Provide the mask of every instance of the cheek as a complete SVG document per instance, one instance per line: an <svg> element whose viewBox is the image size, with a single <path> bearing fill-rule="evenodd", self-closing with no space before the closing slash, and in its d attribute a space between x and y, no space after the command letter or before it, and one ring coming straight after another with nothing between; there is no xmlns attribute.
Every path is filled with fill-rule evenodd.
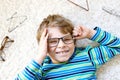
<svg viewBox="0 0 120 80"><path fill-rule="evenodd" d="M75 47L75 44L73 43L69 45L68 46L72 49L76 48Z"/></svg>
<svg viewBox="0 0 120 80"><path fill-rule="evenodd" d="M48 50L49 54L51 54L55 52L55 48L53 47L54 48L49 48Z"/></svg>
<svg viewBox="0 0 120 80"><path fill-rule="evenodd" d="M48 51L48 56L52 58L54 58L55 54L55 48L49 48Z"/></svg>
<svg viewBox="0 0 120 80"><path fill-rule="evenodd" d="M69 45L70 51L72 54L74 51L75 45L74 44L70 44L72 45Z"/></svg>
<svg viewBox="0 0 120 80"><path fill-rule="evenodd" d="M51 54L55 53L56 47L53 47L48 49L48 53ZM70 51L73 51L75 47L75 44L73 43L68 45L65 47L69 47Z"/></svg>

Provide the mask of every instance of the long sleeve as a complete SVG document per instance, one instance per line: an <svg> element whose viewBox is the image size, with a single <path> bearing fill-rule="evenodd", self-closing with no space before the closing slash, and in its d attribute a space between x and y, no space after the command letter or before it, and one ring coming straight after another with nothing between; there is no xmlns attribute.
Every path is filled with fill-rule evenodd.
<svg viewBox="0 0 120 80"><path fill-rule="evenodd" d="M100 28L96 27L95 30L96 30L96 34L90 39L97 42L100 44L100 45L94 48L91 48L88 52L89 55L93 65L97 68L98 68L103 64L108 61L115 56L115 55L120 54L120 39L105 31L102 31Z"/></svg>
<svg viewBox="0 0 120 80"><path fill-rule="evenodd" d="M41 67L38 63L33 60L29 63L31 64L28 64L22 72L18 74L16 78L14 79L17 80L40 80L42 75L42 72L40 68L41 68Z"/></svg>

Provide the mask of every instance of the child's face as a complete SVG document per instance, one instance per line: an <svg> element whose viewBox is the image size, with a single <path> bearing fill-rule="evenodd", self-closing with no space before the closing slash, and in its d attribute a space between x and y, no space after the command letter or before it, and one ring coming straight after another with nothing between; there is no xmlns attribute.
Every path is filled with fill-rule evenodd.
<svg viewBox="0 0 120 80"><path fill-rule="evenodd" d="M48 28L49 37L48 42L48 53L50 54L48 54L52 61L52 62L57 64L58 63L65 62L69 60L69 59L72 55L74 51L75 45L74 46L74 41L72 37L72 35L70 35L70 33L65 34L61 33L58 27L51 27L53 28Z"/></svg>

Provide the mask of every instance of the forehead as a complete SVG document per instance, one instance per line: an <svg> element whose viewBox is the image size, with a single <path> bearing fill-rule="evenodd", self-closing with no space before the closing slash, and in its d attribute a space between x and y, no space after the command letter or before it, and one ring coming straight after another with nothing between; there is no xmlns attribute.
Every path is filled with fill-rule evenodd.
<svg viewBox="0 0 120 80"><path fill-rule="evenodd" d="M61 32L60 28L58 27L51 27L49 28L48 29L49 37L52 38L59 38L65 36L67 34L69 33L67 33L65 34Z"/></svg>

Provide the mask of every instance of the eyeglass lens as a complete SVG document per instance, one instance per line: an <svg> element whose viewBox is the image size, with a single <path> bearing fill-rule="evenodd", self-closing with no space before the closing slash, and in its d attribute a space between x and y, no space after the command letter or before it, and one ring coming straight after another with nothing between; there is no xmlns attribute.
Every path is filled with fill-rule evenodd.
<svg viewBox="0 0 120 80"><path fill-rule="evenodd" d="M60 39L66 44L74 43L73 42L73 37L70 35L65 36L60 38L54 38L48 39L48 45L51 47L57 46L60 40Z"/></svg>

